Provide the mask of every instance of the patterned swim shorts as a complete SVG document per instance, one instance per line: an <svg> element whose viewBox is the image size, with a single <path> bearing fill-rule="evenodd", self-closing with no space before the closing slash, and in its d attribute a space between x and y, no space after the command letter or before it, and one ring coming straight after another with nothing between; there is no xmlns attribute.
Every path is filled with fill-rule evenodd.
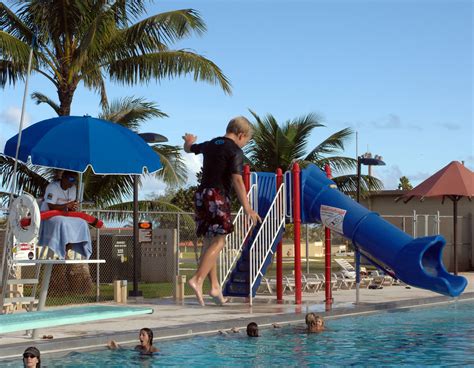
<svg viewBox="0 0 474 368"><path fill-rule="evenodd" d="M207 236L224 235L232 232L233 230L230 207L230 198L222 193L218 188L204 188L202 189L198 189L195 194L196 224L196 232L197 236Z"/></svg>

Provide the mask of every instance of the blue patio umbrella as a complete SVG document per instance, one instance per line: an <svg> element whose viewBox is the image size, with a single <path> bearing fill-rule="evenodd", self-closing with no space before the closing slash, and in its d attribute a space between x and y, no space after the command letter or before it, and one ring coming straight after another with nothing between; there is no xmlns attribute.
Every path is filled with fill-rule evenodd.
<svg viewBox="0 0 474 368"><path fill-rule="evenodd" d="M108 175L142 174L145 169L151 174L162 167L158 156L148 144L138 135L132 131L118 124L87 116L62 116L37 122L22 131L18 159L25 163L29 161L33 164L48 167L83 172L90 166L94 173ZM18 135L16 135L7 141L4 151L5 156L15 157Z"/></svg>
<svg viewBox="0 0 474 368"><path fill-rule="evenodd" d="M133 233L134 275L132 296L140 296L142 292L138 291L137 276L138 211L138 187L137 176L143 173L145 169L150 173L156 172L162 167L158 155L147 143L145 139L156 142L165 141L165 137L157 135L141 137L130 130L118 124L87 116L60 116L33 124L8 140L5 146L4 154L15 158L18 141L20 135L20 144L17 159L25 163L30 162L35 165L68 170L83 173L90 166L95 174L110 175L134 175L134 221Z"/></svg>

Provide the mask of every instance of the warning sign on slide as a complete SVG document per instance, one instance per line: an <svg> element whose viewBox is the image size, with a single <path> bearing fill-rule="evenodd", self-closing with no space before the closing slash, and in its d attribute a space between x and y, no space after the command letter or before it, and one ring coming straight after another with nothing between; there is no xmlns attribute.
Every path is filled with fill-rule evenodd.
<svg viewBox="0 0 474 368"><path fill-rule="evenodd" d="M343 234L343 222L345 215L347 211L339 208L323 205L321 205L320 211L320 215L322 223L327 227L339 233Z"/></svg>

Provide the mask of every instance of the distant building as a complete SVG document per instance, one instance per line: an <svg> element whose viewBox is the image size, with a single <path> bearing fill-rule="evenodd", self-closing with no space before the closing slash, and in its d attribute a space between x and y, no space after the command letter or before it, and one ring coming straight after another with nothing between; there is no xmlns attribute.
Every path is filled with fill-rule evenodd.
<svg viewBox="0 0 474 368"><path fill-rule="evenodd" d="M403 200L395 201L398 197L403 195L406 191L398 190L385 190L383 191L370 192L368 198L361 198L361 203L372 211L376 212L393 224L413 236L435 235L438 231L445 238L447 242L443 255L443 261L449 271L453 270L453 218L453 202L446 197L443 205L441 198L426 198L422 201L415 197L405 204ZM458 203L458 234L457 239L458 261L458 268L459 272L474 270L474 201L470 201L466 198L462 198ZM439 213L439 225L438 221L438 211ZM413 220L416 214L416 221Z"/></svg>

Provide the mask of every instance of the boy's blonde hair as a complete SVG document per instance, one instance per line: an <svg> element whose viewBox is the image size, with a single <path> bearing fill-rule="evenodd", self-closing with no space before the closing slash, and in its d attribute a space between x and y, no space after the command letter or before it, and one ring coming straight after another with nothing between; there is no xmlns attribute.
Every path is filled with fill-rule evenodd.
<svg viewBox="0 0 474 368"><path fill-rule="evenodd" d="M305 316L305 320L306 324L308 327L315 326L317 321L317 320L321 320L324 326L324 321L322 317L311 312Z"/></svg>
<svg viewBox="0 0 474 368"><path fill-rule="evenodd" d="M252 131L252 127L251 124L248 119L242 116L238 116L230 120L228 124L226 129L226 133L232 133L237 135L239 134L243 134L247 136L251 135Z"/></svg>

